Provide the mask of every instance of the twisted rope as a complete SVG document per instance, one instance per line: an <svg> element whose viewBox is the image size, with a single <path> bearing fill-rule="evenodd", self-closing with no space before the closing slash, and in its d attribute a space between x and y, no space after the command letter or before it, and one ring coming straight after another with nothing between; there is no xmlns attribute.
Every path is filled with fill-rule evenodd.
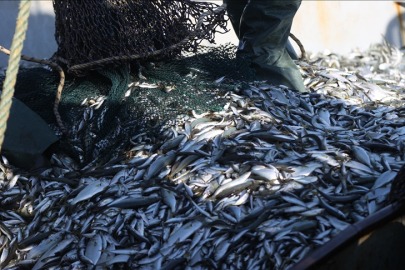
<svg viewBox="0 0 405 270"><path fill-rule="evenodd" d="M16 82L17 75L19 67L19 62L21 58L21 53L25 37L28 24L29 11L31 2L30 0L27 1L21 0L19 7L19 11L17 19L16 29L13 38L11 48L11 52L6 73L6 77L3 86L3 91L1 95L0 108L0 151L3 142L11 105L11 100L14 94L14 89Z"/></svg>
<svg viewBox="0 0 405 270"><path fill-rule="evenodd" d="M53 111L55 115L57 123L59 127L63 134L66 134L66 129L64 126L59 113L58 108L60 101L62 91L64 86L65 80L65 75L63 69L57 64L53 62L46 60L39 59L32 57L21 55L21 59L26 61L33 62L46 65L59 72L60 77L60 81L58 86L54 104ZM10 55L10 51L0 45L0 51L4 52L5 54Z"/></svg>
<svg viewBox="0 0 405 270"><path fill-rule="evenodd" d="M288 35L296 42L299 47L301 52L301 56L299 60L301 61L305 61L307 62L306 56L306 52L303 45L297 37L291 33Z"/></svg>

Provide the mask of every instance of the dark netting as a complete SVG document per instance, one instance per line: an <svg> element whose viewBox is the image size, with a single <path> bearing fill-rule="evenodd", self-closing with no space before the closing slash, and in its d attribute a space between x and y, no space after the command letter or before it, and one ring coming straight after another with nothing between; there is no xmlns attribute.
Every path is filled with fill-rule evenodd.
<svg viewBox="0 0 405 270"><path fill-rule="evenodd" d="M52 58L60 64L66 65L70 73L74 66L112 57L121 57L121 59L86 67L87 68L73 71L79 75L83 75L90 69L102 69L105 65L110 63L118 66L129 62L123 58L133 55L140 55L143 59L158 51L163 50L153 57L154 59L171 56L179 56L181 51L191 51L196 52L197 46L204 38L213 42L215 31L226 31L225 11L211 13L219 6L215 4L185 0L73 0L57 1L53 1L56 18L56 28L55 37L59 48ZM195 36L179 47L171 48L191 36ZM203 17L202 25L196 29L196 22Z"/></svg>
<svg viewBox="0 0 405 270"><path fill-rule="evenodd" d="M197 54L189 53L181 57L166 59L158 62L142 61L144 68L141 73L147 78L140 81L137 68L133 69L132 74L126 64L115 68L109 67L94 71L89 71L86 77L76 77L68 75L62 94L59 110L63 122L68 131L66 137L61 140L61 149L72 157L83 167L93 161L97 164L104 163L128 148L130 138L140 133L147 132L153 137L158 137L162 130L180 121L182 115L187 115L193 110L198 113L220 110L226 102L224 95L230 90L252 80L254 76L247 60L236 56L236 47L228 45L216 47L199 47ZM43 118L60 135L52 109L57 86L59 82L59 74L43 68L20 69L17 79L15 96ZM220 83L214 81L224 76ZM1 84L4 79L0 77ZM128 87L131 82L132 86Z"/></svg>
<svg viewBox="0 0 405 270"><path fill-rule="evenodd" d="M214 4L187 0L96 0L70 0L58 1L54 0L56 27L55 37L59 48L52 58L68 72L59 107L59 112L67 133L61 140L61 149L78 162L82 168L89 164L98 164L106 162L126 149L131 137L145 131L157 136L165 128L174 124L184 115L188 114L193 110L197 113L220 110L226 102L224 95L243 81L247 82L253 80L253 74L248 61L235 55L236 48L232 46L210 47L197 46L204 38L212 42L216 31L227 31L224 11ZM52 109L60 74L42 68L22 69L18 74L15 96L43 118L49 124L54 128L56 134L61 135ZM227 78L219 83L214 81L224 76ZM114 56L114 61L103 61ZM86 65L78 70L77 65ZM141 57L131 58L134 54Z"/></svg>

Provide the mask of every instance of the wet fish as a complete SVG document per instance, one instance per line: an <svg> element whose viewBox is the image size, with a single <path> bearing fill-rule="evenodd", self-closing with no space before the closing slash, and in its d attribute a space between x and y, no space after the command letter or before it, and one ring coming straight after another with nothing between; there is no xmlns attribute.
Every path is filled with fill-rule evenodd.
<svg viewBox="0 0 405 270"><path fill-rule="evenodd" d="M309 93L298 93L285 86L275 86L262 82L251 82L242 89L236 88L226 94L229 102L221 111L180 115L157 134L143 130L128 136L129 151L118 155L105 164L95 162L81 171L69 156L53 155L52 168L39 177L16 169L5 158L0 161L0 246L1 268L23 267L37 269L51 267L58 269L118 269L122 268L145 269L286 269L306 255L309 250L326 242L353 223L379 210L382 206L398 169L404 164L405 115L403 105L405 84L402 54L391 47L374 45L371 51L340 56L333 54L315 54L310 57L317 60L309 63L296 61ZM77 132L98 118L95 128L102 126L106 96L99 96L82 103L82 119L78 119L73 132ZM155 90L157 85L133 82L126 95L133 93L133 86ZM226 82L221 77L216 83Z"/></svg>

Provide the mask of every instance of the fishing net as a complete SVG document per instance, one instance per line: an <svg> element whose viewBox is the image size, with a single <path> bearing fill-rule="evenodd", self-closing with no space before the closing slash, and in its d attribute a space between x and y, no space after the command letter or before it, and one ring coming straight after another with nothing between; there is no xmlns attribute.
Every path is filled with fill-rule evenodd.
<svg viewBox="0 0 405 270"><path fill-rule="evenodd" d="M82 167L92 162L92 164L103 163L120 154L130 145L130 138L146 131L153 137L158 137L164 129L174 126L185 119L192 111L199 113L220 110L227 101L225 96L228 91L243 86L243 82L251 81L254 75L247 60L235 56L236 48L231 45L216 47L200 47L197 54L188 54L183 57L158 63L150 62L145 64L143 75L147 79L139 80L137 72L131 73L128 67L124 65L113 68L107 68L91 71L84 77L67 76L59 107L61 118L67 130L67 135L62 137L52 110L57 86L59 82L59 73L40 67L20 70L17 78L15 97L41 116L55 131L61 138L61 150L73 158ZM214 80L226 76L220 83ZM4 77L0 77L0 83L4 82Z"/></svg>
<svg viewBox="0 0 405 270"><path fill-rule="evenodd" d="M143 132L159 135L162 130L173 125L192 111L198 113L221 109L226 101L224 94L238 86L238 81L249 81L254 77L246 60L235 56L236 47L228 46L213 48L199 46L200 42L205 39L212 42L216 31L227 31L225 13L216 4L186 0L176 1L150 1L79 0L75 1L53 1L56 23L55 37L58 47L51 59L60 65L68 72L59 107L59 111L63 123L68 130L61 143L61 149L76 160L80 166L105 162L125 149L131 137ZM56 89L59 82L59 74L43 68L21 69L18 75L15 96L43 118L62 137L52 110ZM224 76L228 79L221 83L214 81ZM0 77L0 81L4 81L4 77Z"/></svg>
<svg viewBox="0 0 405 270"><path fill-rule="evenodd" d="M81 167L100 164L120 154L129 146L130 138L145 131L157 138L162 131L185 119L192 111L199 113L220 110L226 103L225 93L240 86L240 82L250 82L254 77L248 61L242 57L236 57L236 47L229 45L217 47L203 47L198 44L204 39L212 41L217 28L226 30L226 22L223 11L212 11L219 6L209 3L187 1L149 1L78 0L76 1L53 1L56 17L56 40L59 48L52 58L68 72L59 107L59 111L63 123L68 133L62 137L52 110L57 86L60 78L58 73L41 67L20 70L17 79L15 96L43 118L61 138L61 150L73 158ZM219 82L215 81L225 75L225 79ZM0 77L1 85L5 77Z"/></svg>
<svg viewBox="0 0 405 270"><path fill-rule="evenodd" d="M196 52L198 44L205 39L213 42L215 33L219 31L226 31L225 11L214 4L187 0L140 0L93 0L53 1L56 22L55 27L55 38L59 48L53 57L58 63L66 65L69 71L84 76L88 70L101 69L108 65L118 66L131 60L135 59L151 57L155 59L171 56L178 56L181 50ZM102 60L105 62L93 62Z"/></svg>

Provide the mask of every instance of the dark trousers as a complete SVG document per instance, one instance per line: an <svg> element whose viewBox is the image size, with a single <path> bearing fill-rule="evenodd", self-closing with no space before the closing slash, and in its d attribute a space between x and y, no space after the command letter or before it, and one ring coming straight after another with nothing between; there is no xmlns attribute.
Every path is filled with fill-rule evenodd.
<svg viewBox="0 0 405 270"><path fill-rule="evenodd" d="M250 55L252 65L256 70L256 77L260 80L267 80L271 83L276 84L283 84L301 92L305 91L300 73L290 57L295 54L288 39L294 17L301 3L301 0L291 1L286 0L282 1L262 0L223 0L227 5L227 11L235 31L240 41L238 53Z"/></svg>

